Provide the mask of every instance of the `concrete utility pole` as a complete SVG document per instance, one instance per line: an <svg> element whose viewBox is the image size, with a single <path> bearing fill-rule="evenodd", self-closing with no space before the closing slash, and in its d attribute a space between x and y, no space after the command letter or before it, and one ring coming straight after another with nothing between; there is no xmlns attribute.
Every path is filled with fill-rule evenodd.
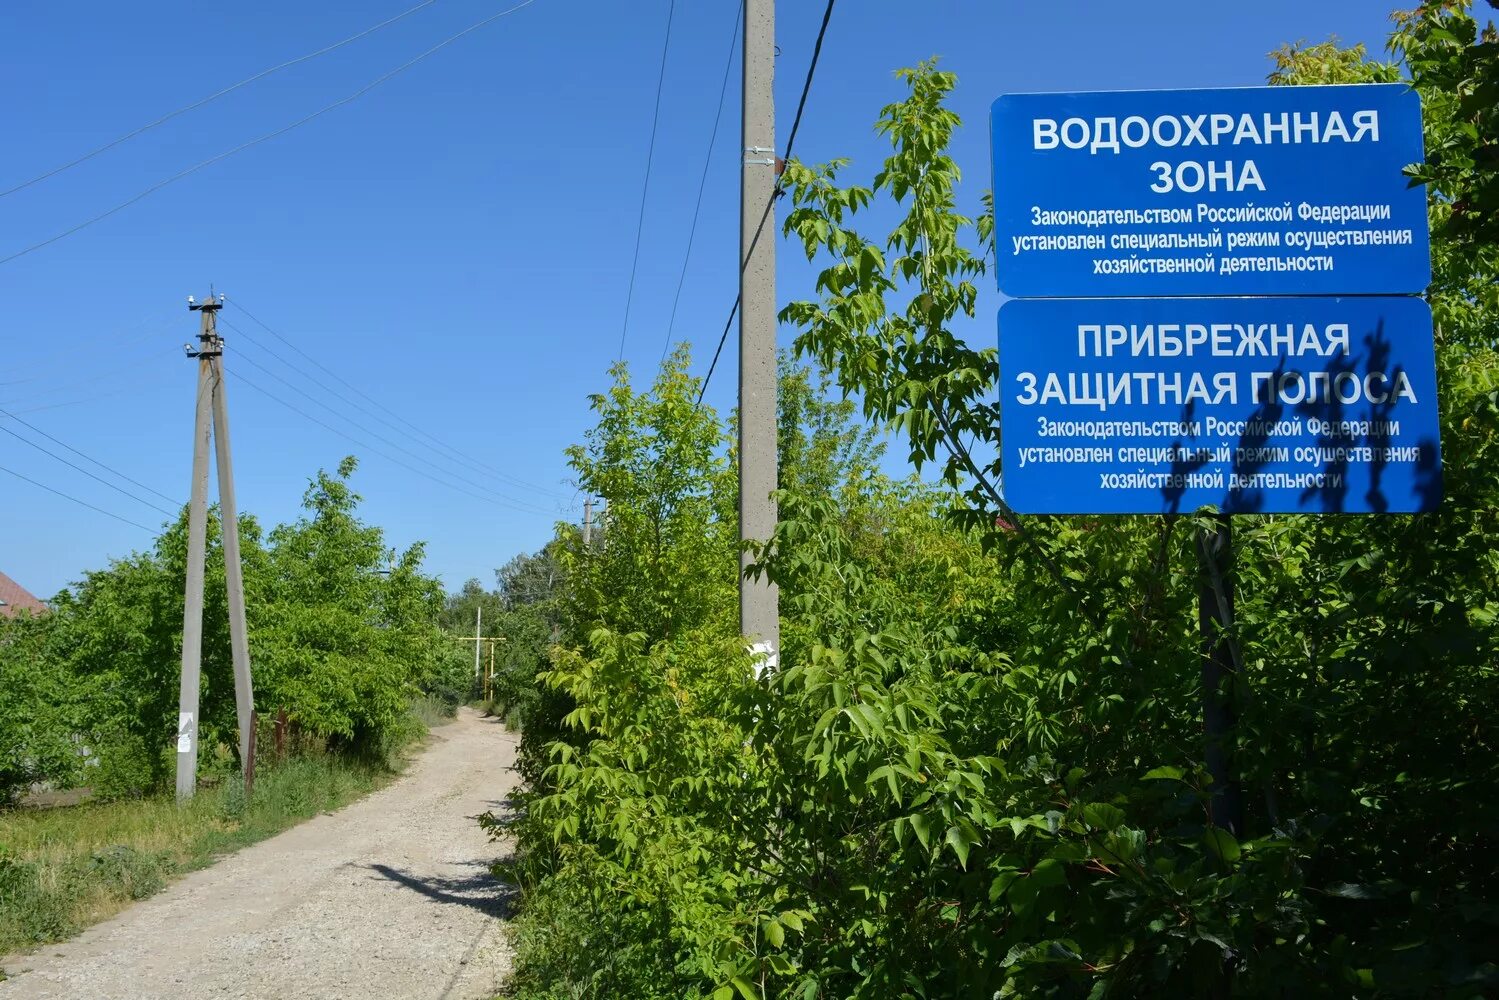
<svg viewBox="0 0 1499 1000"><path fill-rule="evenodd" d="M767 541L777 524L777 509L769 494L777 487L777 412L775 246L777 228L772 200L776 181L773 85L775 49L774 0L744 0L741 225L739 422L739 512L741 541ZM769 671L779 666L778 589L766 579L750 580L743 575L750 558L742 552L740 580L740 630Z"/></svg>
<svg viewBox="0 0 1499 1000"><path fill-rule="evenodd" d="M200 685L208 472L213 374L208 357L204 354L215 335L212 311L204 311L201 318L200 339L204 349L197 354L199 362L197 379L191 488L188 517L188 545L180 678L176 773L176 795L179 802L191 798L195 792L198 749L197 731Z"/></svg>
<svg viewBox="0 0 1499 1000"><path fill-rule="evenodd" d="M585 499L584 504L584 513L582 531L582 539L585 550L591 547L593 499L590 497Z"/></svg>
<svg viewBox="0 0 1499 1000"><path fill-rule="evenodd" d="M481 674L481 657L482 627L482 604L476 604L475 644L474 651L474 667L476 683L480 682Z"/></svg>
<svg viewBox="0 0 1499 1000"><path fill-rule="evenodd" d="M240 758L247 774L253 771L252 751L254 722L253 689L251 675L240 548L227 405L222 365L222 341L219 341L219 356L209 358L213 373L213 435L215 444L222 531L222 546L225 563L228 612L238 729ZM205 310L209 325L213 327L213 312Z"/></svg>
<svg viewBox="0 0 1499 1000"><path fill-rule="evenodd" d="M248 783L253 772L253 695L227 411L222 366L223 341L216 332L215 314L222 306L222 296L197 303L189 296L189 310L201 312L199 349L186 348L189 356L198 358L193 467L188 524L188 543L179 700L176 789L178 801L190 799L195 792L198 749L198 722L204 594L209 445L211 436L216 446L226 584L241 767Z"/></svg>

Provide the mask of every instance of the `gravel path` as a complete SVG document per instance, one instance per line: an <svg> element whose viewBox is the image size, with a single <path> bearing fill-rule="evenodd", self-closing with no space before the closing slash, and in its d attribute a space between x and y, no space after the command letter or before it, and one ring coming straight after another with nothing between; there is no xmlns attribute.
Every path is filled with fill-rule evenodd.
<svg viewBox="0 0 1499 1000"><path fill-rule="evenodd" d="M455 722L433 731L431 742L398 782L336 813L322 815L172 884L168 889L70 941L5 965L13 979L0 984L0 1000L55 998L110 1000L217 1000L221 998L352 1000L472 1000L493 997L510 963L504 928L509 891L488 874L488 864L505 850L489 840L474 820L481 812L500 809L519 779L511 768L519 739L496 722L464 708Z"/></svg>

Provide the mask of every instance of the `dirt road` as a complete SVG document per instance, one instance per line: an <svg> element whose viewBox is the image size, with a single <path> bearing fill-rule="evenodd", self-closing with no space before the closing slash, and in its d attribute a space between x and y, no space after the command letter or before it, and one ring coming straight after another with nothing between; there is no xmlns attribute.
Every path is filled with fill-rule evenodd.
<svg viewBox="0 0 1499 1000"><path fill-rule="evenodd" d="M163 892L73 939L7 965L12 980L0 984L0 999L178 1000L232 998L318 1000L476 1000L493 996L509 964L504 925L509 892L486 869L506 848L487 839L474 817L501 806L518 779L511 769L518 739L497 723L465 708L455 722L435 730L429 745L398 782L334 814L321 816L180 880Z"/></svg>

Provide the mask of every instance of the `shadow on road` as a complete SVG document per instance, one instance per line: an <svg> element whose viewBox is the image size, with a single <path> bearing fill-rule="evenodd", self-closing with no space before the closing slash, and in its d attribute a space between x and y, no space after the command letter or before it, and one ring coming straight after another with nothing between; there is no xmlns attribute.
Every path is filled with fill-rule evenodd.
<svg viewBox="0 0 1499 1000"><path fill-rule="evenodd" d="M508 919L517 893L515 888L496 879L485 862L474 861L462 863L467 867L475 869L474 874L456 877L427 877L378 863L365 866L379 877L399 884L438 902L470 907L498 919Z"/></svg>

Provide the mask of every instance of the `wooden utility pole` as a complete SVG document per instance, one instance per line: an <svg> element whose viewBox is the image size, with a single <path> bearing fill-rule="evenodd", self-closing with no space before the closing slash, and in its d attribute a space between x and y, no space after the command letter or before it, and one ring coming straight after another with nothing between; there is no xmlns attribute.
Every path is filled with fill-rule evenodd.
<svg viewBox="0 0 1499 1000"><path fill-rule="evenodd" d="M177 800L191 799L196 787L206 544L209 438L215 443L221 511L221 537L226 569L226 585L237 716L239 761L248 786L253 772L254 706L227 410L222 367L223 342L216 330L215 315L222 306L223 297L210 297L201 304L188 297L189 309L200 313L199 349L187 348L188 356L198 358L192 479L188 521L188 541L179 698L176 781Z"/></svg>
<svg viewBox="0 0 1499 1000"><path fill-rule="evenodd" d="M778 486L775 261L776 222L773 202L776 180L773 85L775 51L774 0L744 0L741 227L739 420L739 501L740 541L768 542L777 524L777 508L770 495ZM773 670L779 665L778 589L767 579L749 580L744 573L751 557L741 549L740 582L740 628L763 669Z"/></svg>

